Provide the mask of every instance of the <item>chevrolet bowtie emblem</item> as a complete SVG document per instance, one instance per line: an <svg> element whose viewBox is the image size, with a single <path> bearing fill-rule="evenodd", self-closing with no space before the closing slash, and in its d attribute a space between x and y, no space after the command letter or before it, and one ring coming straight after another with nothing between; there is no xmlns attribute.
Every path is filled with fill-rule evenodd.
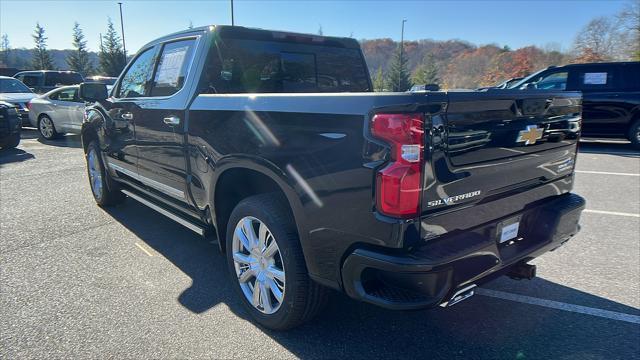
<svg viewBox="0 0 640 360"><path fill-rule="evenodd" d="M544 128L539 128L535 125L529 125L526 129L519 132L516 142L523 142L527 145L531 145L536 143L536 141L542 138L544 132Z"/></svg>

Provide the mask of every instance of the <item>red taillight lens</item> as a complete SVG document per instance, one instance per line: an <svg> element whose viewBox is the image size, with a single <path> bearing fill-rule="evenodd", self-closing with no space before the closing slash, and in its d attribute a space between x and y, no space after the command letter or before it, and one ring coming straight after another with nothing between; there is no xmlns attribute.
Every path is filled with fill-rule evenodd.
<svg viewBox="0 0 640 360"><path fill-rule="evenodd" d="M26 104L27 109L30 110L32 109L30 109L31 107L31 101L28 101Z"/></svg>
<svg viewBox="0 0 640 360"><path fill-rule="evenodd" d="M390 144L392 148L391 153L391 163L378 172L377 177L376 202L378 210L387 215L397 217L408 217L417 215L419 211L422 163L424 144L424 116L418 112L408 114L376 114L371 121L371 131L373 136Z"/></svg>

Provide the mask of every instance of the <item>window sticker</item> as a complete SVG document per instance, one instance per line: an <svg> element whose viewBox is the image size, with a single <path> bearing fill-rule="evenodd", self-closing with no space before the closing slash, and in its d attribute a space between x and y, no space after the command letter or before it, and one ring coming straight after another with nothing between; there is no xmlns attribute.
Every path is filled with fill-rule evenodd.
<svg viewBox="0 0 640 360"><path fill-rule="evenodd" d="M607 83L607 73L605 72L599 72L595 73L585 73L584 76L584 81L583 83L587 85L606 85Z"/></svg>
<svg viewBox="0 0 640 360"><path fill-rule="evenodd" d="M188 46L173 49L166 52L162 55L162 59L157 71L156 83L174 87L178 85L178 82L181 68L188 50Z"/></svg>

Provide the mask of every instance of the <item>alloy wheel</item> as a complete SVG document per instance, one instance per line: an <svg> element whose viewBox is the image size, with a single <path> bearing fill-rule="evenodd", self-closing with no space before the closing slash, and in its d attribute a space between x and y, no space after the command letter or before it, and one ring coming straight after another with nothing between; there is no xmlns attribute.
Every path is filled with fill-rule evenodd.
<svg viewBox="0 0 640 360"><path fill-rule="evenodd" d="M39 124L39 129L42 135L46 138L50 138L53 136L54 130L53 124L50 118L46 117L42 117Z"/></svg>
<svg viewBox="0 0 640 360"><path fill-rule="evenodd" d="M98 156L95 149L90 149L87 156L87 160L90 183L92 190L96 198L100 199L102 196L102 175L100 171L99 162Z"/></svg>
<svg viewBox="0 0 640 360"><path fill-rule="evenodd" d="M285 293L285 271L280 250L272 233L262 221L254 217L247 216L241 219L235 227L232 244L232 251L235 270L241 289L249 303L257 310L265 314L273 314L279 309L283 301Z"/></svg>

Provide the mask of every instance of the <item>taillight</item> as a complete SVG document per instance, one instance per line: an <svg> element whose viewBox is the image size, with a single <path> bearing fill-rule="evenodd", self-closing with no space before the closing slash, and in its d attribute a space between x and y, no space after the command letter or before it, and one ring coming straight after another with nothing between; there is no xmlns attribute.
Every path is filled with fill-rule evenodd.
<svg viewBox="0 0 640 360"><path fill-rule="evenodd" d="M31 100L29 100L26 104L26 108L29 110L32 110L30 109L31 107Z"/></svg>
<svg viewBox="0 0 640 360"><path fill-rule="evenodd" d="M391 148L391 162L377 173L376 204L379 211L387 215L397 217L410 217L418 214L421 194L421 178L424 141L424 116L420 113L411 113L407 114L376 114L371 121L371 132L373 136L390 144Z"/></svg>

